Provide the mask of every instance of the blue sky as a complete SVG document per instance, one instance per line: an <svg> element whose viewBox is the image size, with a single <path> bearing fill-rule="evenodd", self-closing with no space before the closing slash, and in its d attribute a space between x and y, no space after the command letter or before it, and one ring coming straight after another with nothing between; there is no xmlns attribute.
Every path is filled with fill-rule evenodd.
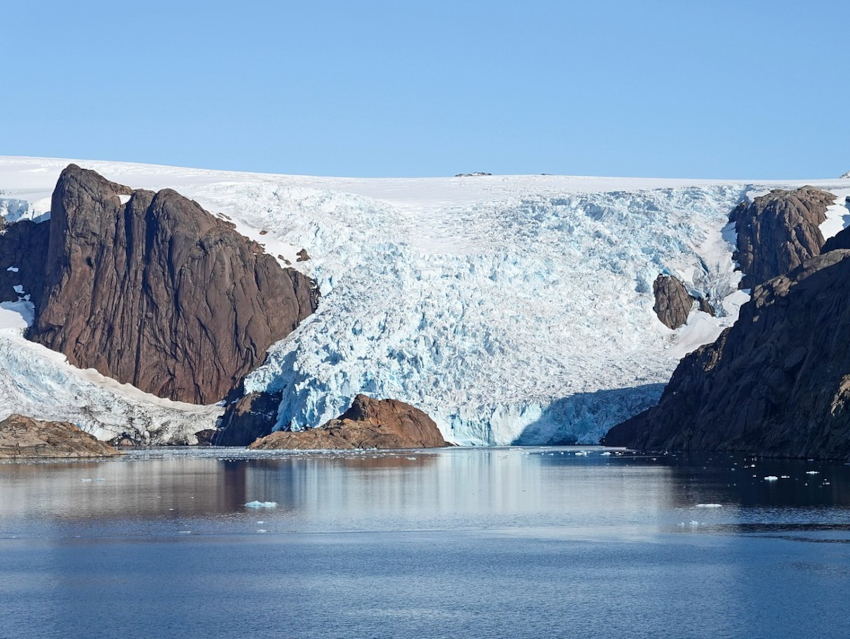
<svg viewBox="0 0 850 639"><path fill-rule="evenodd" d="M295 2L160 2L38 2L0 2L4 54L0 58L0 154L120 160L216 168L302 174L368 176L432 176L471 172L738 178L827 178L850 170L850 1L825 1L567 1L342 2L318 0Z"/></svg>

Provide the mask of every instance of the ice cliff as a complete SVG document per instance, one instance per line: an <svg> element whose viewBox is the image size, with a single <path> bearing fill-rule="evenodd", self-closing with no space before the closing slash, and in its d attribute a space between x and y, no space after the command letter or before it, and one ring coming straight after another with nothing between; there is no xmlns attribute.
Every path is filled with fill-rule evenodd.
<svg viewBox="0 0 850 639"><path fill-rule="evenodd" d="M233 220L238 229L318 282L323 297L318 309L294 333L271 348L266 363L246 379L246 391L282 391L277 427L299 429L319 425L343 412L358 393L407 401L432 416L448 440L463 444L543 443L572 440L594 442L611 426L655 403L682 354L712 339L733 322L746 294L738 290L739 274L734 272L727 215L742 197L774 185L686 181L526 176L367 180L227 173L151 166L76 161L111 178L142 188L177 188L207 209ZM660 272L677 276L693 292L710 299L717 317L694 310L686 325L674 332L660 323L653 311L652 283ZM0 187L10 199L24 199L23 182L29 198L43 197L67 161L0 157ZM33 375L49 379L47 363L35 372L0 343L0 415L10 402L50 403ZM162 431L196 428L199 408L185 413L192 426L179 421L181 406L162 407L140 393L127 401L151 419L171 410ZM92 393L119 392L86 380ZM305 248L311 259L297 263L296 254ZM44 186L28 172L41 168ZM55 405L50 418L63 417ZM78 386L76 396L90 392Z"/></svg>

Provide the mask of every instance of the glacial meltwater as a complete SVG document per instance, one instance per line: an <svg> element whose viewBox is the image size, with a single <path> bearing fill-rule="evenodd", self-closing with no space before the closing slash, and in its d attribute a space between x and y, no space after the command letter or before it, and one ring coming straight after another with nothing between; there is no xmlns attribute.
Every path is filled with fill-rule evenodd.
<svg viewBox="0 0 850 639"><path fill-rule="evenodd" d="M0 463L0 638L149 638L153 637L412 638L686 637L845 638L850 635L846 609L850 593L850 466L840 463L770 460L727 454L701 457L625 455L602 449L561 447L334 453L259 453L219 448L135 450L121 459L98 462Z"/></svg>

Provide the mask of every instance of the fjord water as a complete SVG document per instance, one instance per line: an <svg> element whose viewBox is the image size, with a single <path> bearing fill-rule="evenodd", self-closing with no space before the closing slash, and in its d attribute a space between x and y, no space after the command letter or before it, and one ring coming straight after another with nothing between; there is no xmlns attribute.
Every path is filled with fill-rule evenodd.
<svg viewBox="0 0 850 639"><path fill-rule="evenodd" d="M845 608L850 589L850 466L838 463L763 460L727 455L700 458L631 456L568 448L502 448L399 452L262 454L221 449L136 451L117 461L0 465L0 637L714 637L847 637ZM248 508L249 502L276 502L276 507Z"/></svg>

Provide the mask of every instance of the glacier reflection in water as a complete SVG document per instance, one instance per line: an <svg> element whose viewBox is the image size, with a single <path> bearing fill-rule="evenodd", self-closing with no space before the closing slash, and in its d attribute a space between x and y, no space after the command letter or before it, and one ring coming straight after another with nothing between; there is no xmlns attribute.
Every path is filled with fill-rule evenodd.
<svg viewBox="0 0 850 639"><path fill-rule="evenodd" d="M99 462L0 464L0 637L120 636L289 637L562 637L755 637L844 636L842 611L850 586L850 467L840 464L762 460L730 455L697 458L630 456L595 448L444 449L439 451L275 454L224 449L134 451L124 459ZM276 507L246 508L251 501Z"/></svg>

